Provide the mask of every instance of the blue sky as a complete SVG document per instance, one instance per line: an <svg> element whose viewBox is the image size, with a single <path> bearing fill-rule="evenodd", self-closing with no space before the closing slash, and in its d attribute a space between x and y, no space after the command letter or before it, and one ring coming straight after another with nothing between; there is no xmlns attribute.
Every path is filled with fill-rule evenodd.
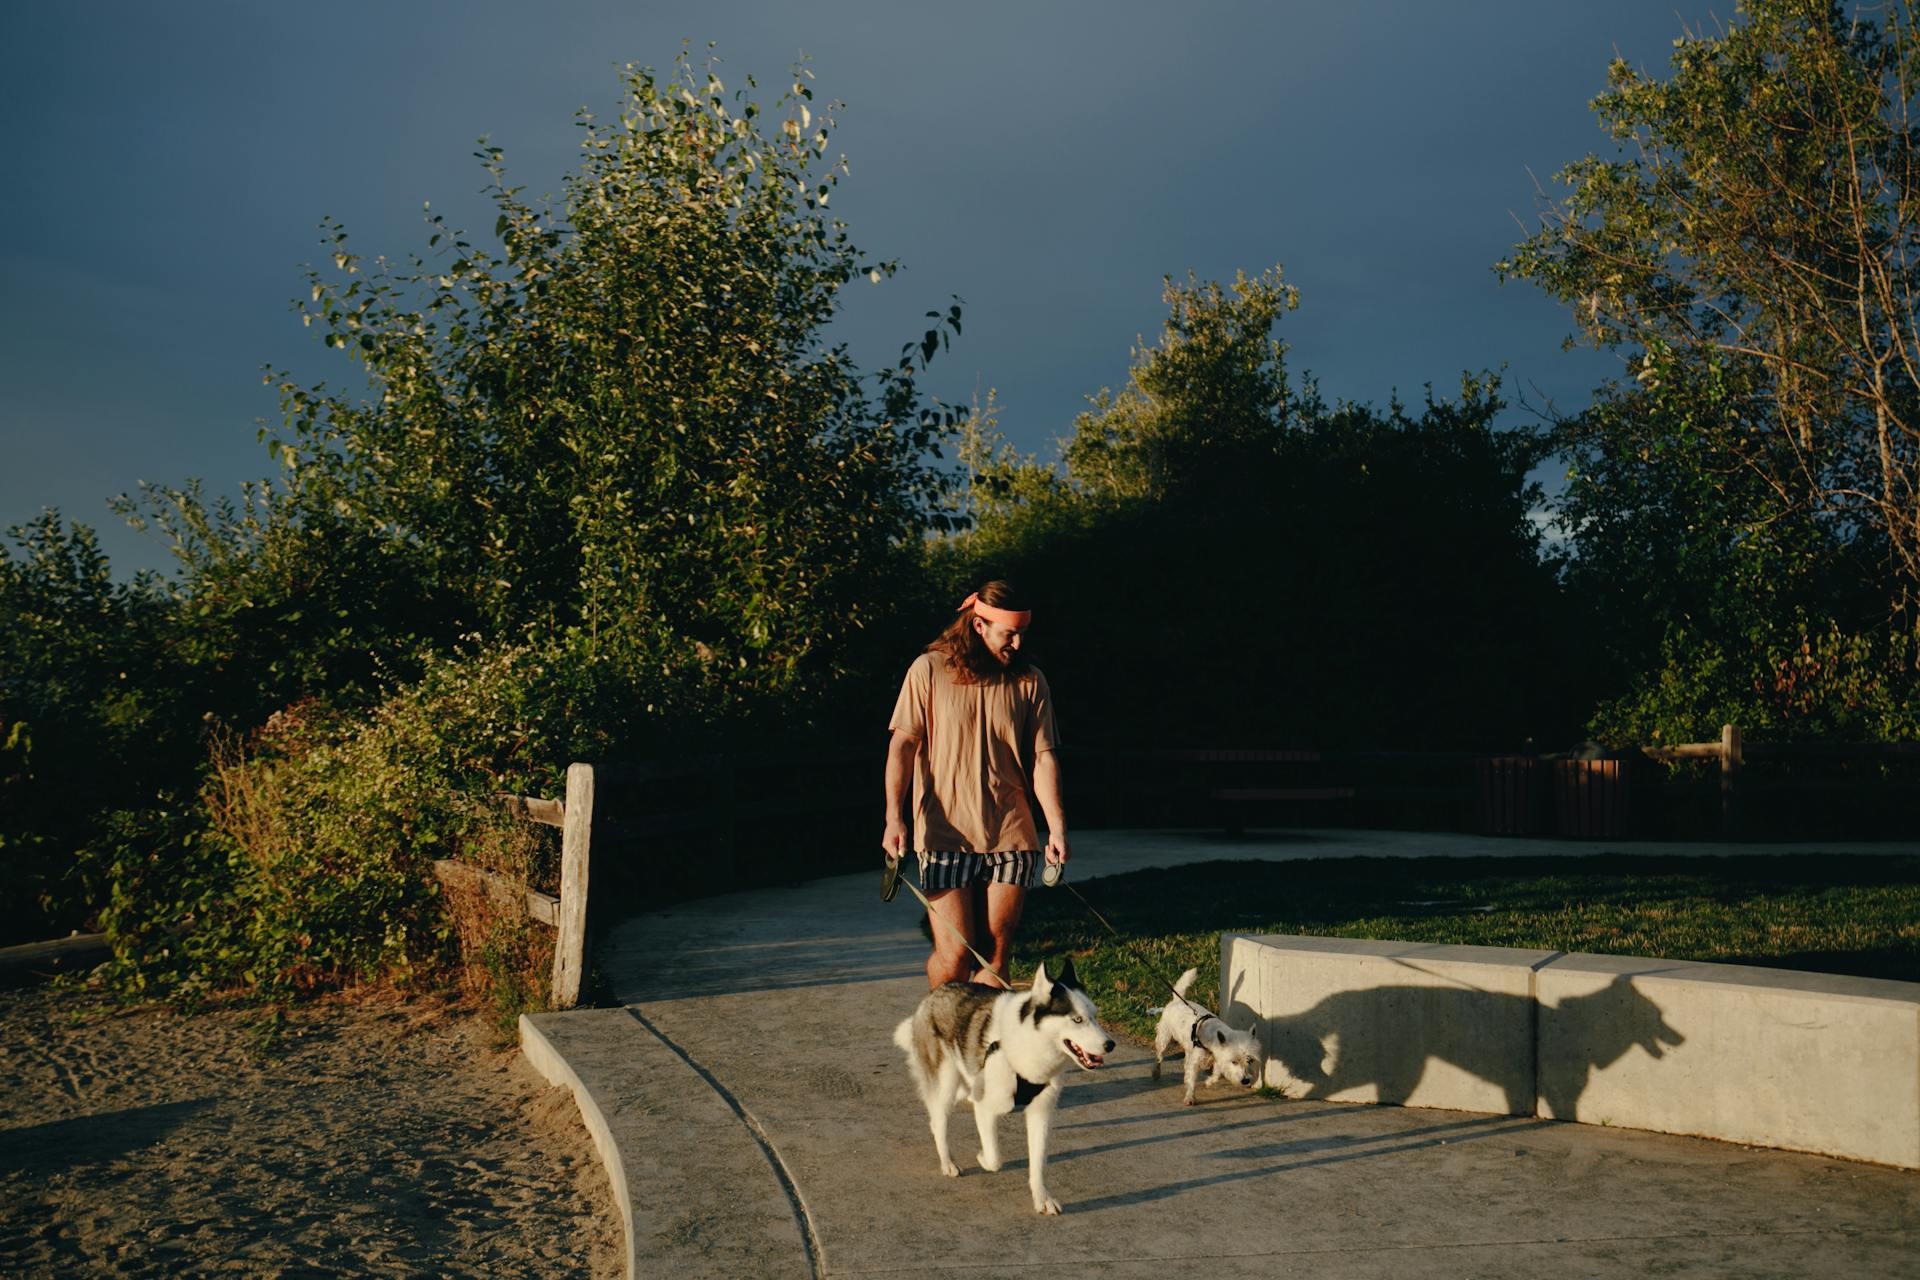
<svg viewBox="0 0 1920 1280"><path fill-rule="evenodd" d="M952 293L966 300L965 335L935 366L934 390L951 401L997 387L1005 432L1045 458L1092 392L1123 382L1135 339L1158 333L1163 274L1228 278L1281 263L1303 299L1278 332L1329 396L1373 401L1455 388L1462 370L1507 365L1508 388L1575 409L1615 366L1611 356L1560 352L1567 317L1528 285L1499 285L1490 266L1520 238L1540 181L1580 154L1611 149L1588 110L1613 55L1664 70L1676 36L1714 11L1669 0L1353 0L1346 3L1028 4L336 3L194 3L5 6L0 12L0 116L11 144L0 224L0 527L52 506L97 527L119 570L166 565L164 547L119 525L105 499L139 484L201 478L216 495L271 470L255 424L277 411L261 365L356 386L353 366L323 350L288 310L326 215L344 221L360 253L399 256L423 246L422 202L481 233L490 228L473 142L487 134L530 193L557 191L577 152L576 108L611 109L622 63L670 64L684 40L714 42L729 86L753 74L772 95L801 51L810 57L818 94L845 102L835 142L852 169L833 202L864 251L904 263L894 280L855 291L837 328L865 367L883 364Z"/></svg>

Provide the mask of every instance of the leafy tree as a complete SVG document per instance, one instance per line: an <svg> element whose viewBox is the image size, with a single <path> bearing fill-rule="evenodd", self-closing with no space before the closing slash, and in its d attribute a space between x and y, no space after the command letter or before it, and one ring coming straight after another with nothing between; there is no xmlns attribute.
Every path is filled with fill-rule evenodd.
<svg viewBox="0 0 1920 1280"><path fill-rule="evenodd" d="M287 422L272 442L300 517L336 522L389 547L482 635L560 639L587 657L685 676L701 690L707 717L818 691L853 665L857 638L937 502L940 481L927 456L957 416L923 402L915 376L961 322L956 304L871 383L821 334L849 284L891 275L894 263L864 259L827 207L846 163L826 159L835 108L817 104L804 67L769 112L684 56L672 77L629 67L624 104L610 123L582 114L584 159L557 212L530 203L508 182L499 148L483 148L503 251L488 255L430 214L430 258L365 264L331 228L332 272L313 271L301 319L364 366L372 394L363 400L279 380Z"/></svg>
<svg viewBox="0 0 1920 1280"><path fill-rule="evenodd" d="M1663 453L1734 538L1766 540L1781 521L1860 550L1878 562L1882 595L1911 604L1920 579L1920 259L1920 152L1909 114L1920 42L1905 0L1880 7L1877 22L1860 7L1822 0L1750 0L1736 25L1714 37L1690 33L1676 43L1671 79L1657 80L1616 60L1594 109L1622 150L1614 159L1590 155L1558 175L1568 194L1544 208L1542 227L1499 267L1569 304L1587 342L1628 352L1636 385L1611 389L1619 409L1602 408L1599 429L1622 428L1647 406L1642 391L1680 401L1639 422L1642 448Z"/></svg>
<svg viewBox="0 0 1920 1280"><path fill-rule="evenodd" d="M168 779L182 746L192 755L193 730L183 726L173 692L174 662L167 650L166 599L151 575L116 583L92 529L49 512L9 532L17 551L0 544L0 871L0 930L12 942L82 925L99 889L75 855L95 837L107 812L149 802L154 789Z"/></svg>
<svg viewBox="0 0 1920 1280"><path fill-rule="evenodd" d="M770 111L683 56L670 75L629 67L620 111L606 124L582 114L584 160L555 208L523 199L497 148L483 146L500 249L487 252L429 212L426 252L400 263L361 259L329 223L330 266L310 271L300 319L367 376L359 396L270 373L286 414L267 439L280 472L234 504L207 504L195 488L152 489L126 510L170 536L184 568L170 596L190 702L232 724L188 814L164 806L124 816L105 855L116 983L146 993L237 981L267 994L412 968L438 946L423 861L464 848L496 806L475 802L496 788L549 792L568 760L676 749L747 727L824 718L850 678L871 671L890 605L919 561L924 532L953 520L936 455L963 415L923 396L919 376L962 323L957 301L875 376L823 336L847 286L892 275L895 264L862 257L827 209L846 164L827 159L834 108L818 105L803 67Z"/></svg>
<svg viewBox="0 0 1920 1280"><path fill-rule="evenodd" d="M1035 651L1060 658L1054 679L1077 741L1269 745L1294 741L1321 746L1516 745L1522 737L1564 733L1584 684L1567 676L1556 587L1528 513L1538 496L1524 479L1540 448L1533 436L1494 425L1503 407L1494 377L1465 379L1458 401L1428 398L1420 410L1324 404L1308 377L1296 393L1272 326L1297 301L1277 269L1233 283L1167 282L1168 319L1157 345L1138 344L1124 390L1095 397L1052 467L1015 453L995 438L991 405L966 427L962 448L973 527L943 548L956 579L1005 570L1045 603Z"/></svg>
<svg viewBox="0 0 1920 1280"><path fill-rule="evenodd" d="M1284 367L1285 345L1271 336L1276 320L1299 305L1297 290L1284 283L1277 265L1251 280L1240 272L1230 288L1189 275L1184 284L1165 277L1163 297L1169 312L1159 344L1136 347L1129 380L1117 395L1103 388L1076 422L1063 456L1069 482L1083 496L1113 501L1158 500L1196 485L1212 485L1237 473L1228 458L1271 456L1287 424L1294 400Z"/></svg>
<svg viewBox="0 0 1920 1280"><path fill-rule="evenodd" d="M136 528L151 527L169 541L179 572L157 584L167 597L168 649L176 660L177 695L198 717L229 726L254 726L292 702L318 698L337 706L363 708L375 703L389 684L417 673L422 652L447 647L473 624L459 595L434 581L418 548L267 482L244 484L240 500L207 502L197 481L180 486L143 485L138 501L122 495L113 504Z"/></svg>
<svg viewBox="0 0 1920 1280"><path fill-rule="evenodd" d="M1586 618L1608 698L1593 731L1617 742L1709 738L1729 719L1750 727L1779 727L1763 693L1775 657L1799 649L1814 618L1836 625L1868 647L1889 651L1868 637L1885 629L1887 601L1884 567L1870 539L1843 539L1810 514L1779 511L1773 491L1752 471L1727 465L1713 450L1710 433L1690 425L1719 410L1684 381L1604 395L1586 412L1557 426L1554 440L1570 462L1569 481L1555 513L1577 549L1564 571L1567 591ZM1682 711L1684 689L1697 692L1692 712ZM1801 726L1811 733L1824 712Z"/></svg>
<svg viewBox="0 0 1920 1280"><path fill-rule="evenodd" d="M1611 693L1591 722L1595 734L1623 741L1707 737L1726 719L1768 734L1872 737L1895 732L1920 702L1912 639L1920 620L1920 398L1916 398L1914 142L1907 115L1917 44L1908 6L1885 7L1878 23L1850 6L1801 0L1755 0L1731 30L1677 40L1670 79L1660 81L1616 61L1594 110L1622 149L1614 159L1587 156L1558 175L1568 194L1544 208L1541 228L1498 267L1568 303L1586 342L1623 351L1634 375L1601 388L1591 409L1556 425L1555 444L1571 464L1558 515L1576 550L1565 580L1586 611Z"/></svg>

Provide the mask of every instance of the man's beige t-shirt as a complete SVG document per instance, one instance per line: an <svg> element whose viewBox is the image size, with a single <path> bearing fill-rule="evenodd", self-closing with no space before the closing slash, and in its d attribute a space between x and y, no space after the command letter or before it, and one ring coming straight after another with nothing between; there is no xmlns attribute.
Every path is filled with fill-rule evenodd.
<svg viewBox="0 0 1920 1280"><path fill-rule="evenodd" d="M914 847L917 851L986 853L1037 850L1041 847L1029 797L1029 782L1037 756L1058 746L1058 731L1047 681L1035 666L973 685L956 682L940 654L923 653L909 668L890 721L891 730L918 740L913 787Z"/></svg>

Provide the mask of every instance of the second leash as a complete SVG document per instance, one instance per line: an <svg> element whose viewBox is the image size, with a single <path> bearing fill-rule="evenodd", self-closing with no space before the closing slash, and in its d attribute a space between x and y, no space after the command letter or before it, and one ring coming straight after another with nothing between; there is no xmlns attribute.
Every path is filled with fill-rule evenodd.
<svg viewBox="0 0 1920 1280"><path fill-rule="evenodd" d="M1060 884L1075 896L1095 919L1100 923L1119 941L1125 946L1127 939L1072 885L1061 880ZM1162 982L1176 999L1189 1006L1197 1009L1201 1007L1189 1000L1157 970L1143 964L1156 979Z"/></svg>

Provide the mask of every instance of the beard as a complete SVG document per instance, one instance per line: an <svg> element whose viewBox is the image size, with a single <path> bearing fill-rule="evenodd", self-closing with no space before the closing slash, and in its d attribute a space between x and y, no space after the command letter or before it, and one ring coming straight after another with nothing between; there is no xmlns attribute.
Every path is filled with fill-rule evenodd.
<svg viewBox="0 0 1920 1280"><path fill-rule="evenodd" d="M1008 648L997 652L989 648L975 633L970 642L958 653L948 652L948 668L959 676L961 683L988 683L1004 676L1022 673L1029 665L1024 650Z"/></svg>

